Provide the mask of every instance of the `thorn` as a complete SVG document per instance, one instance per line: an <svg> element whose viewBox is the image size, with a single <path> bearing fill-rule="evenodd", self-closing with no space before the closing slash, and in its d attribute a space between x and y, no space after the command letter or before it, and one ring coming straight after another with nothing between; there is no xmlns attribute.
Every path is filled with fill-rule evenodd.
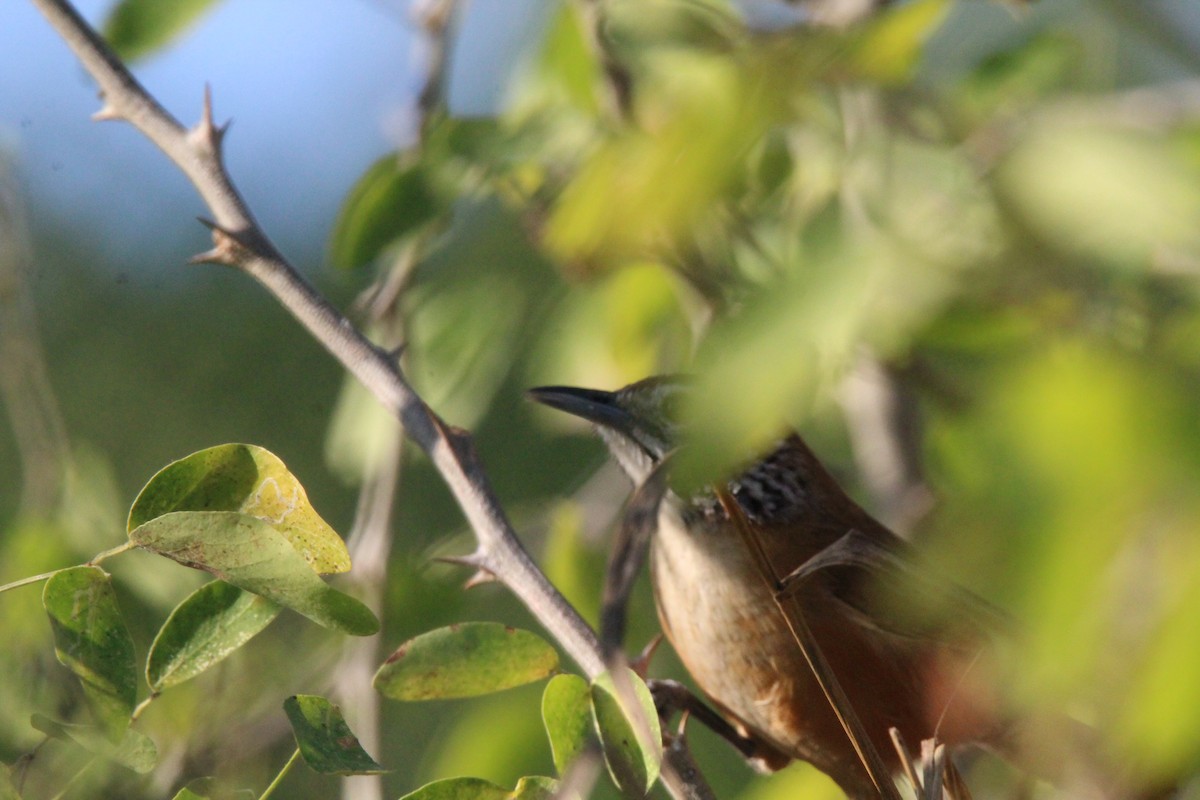
<svg viewBox="0 0 1200 800"><path fill-rule="evenodd" d="M219 154L224 136L229 126L228 122L218 126L214 122L211 85L206 83L204 93L201 120L188 132L188 138L192 143L205 148L214 153Z"/></svg>
<svg viewBox="0 0 1200 800"><path fill-rule="evenodd" d="M103 106L91 115L91 120L96 122L109 121L116 121L124 118L117 109L106 101Z"/></svg>
<svg viewBox="0 0 1200 800"><path fill-rule="evenodd" d="M484 556L482 552L478 551L463 555L436 556L431 559L438 562L462 566L471 567L480 570L484 570Z"/></svg>
<svg viewBox="0 0 1200 800"><path fill-rule="evenodd" d="M189 263L217 263L229 266L238 266L249 260L252 255L251 249L244 244L238 234L207 218L197 217L198 221L211 231L214 247L189 259Z"/></svg>
<svg viewBox="0 0 1200 800"><path fill-rule="evenodd" d="M469 578L464 584L464 589L468 590L478 586L497 581L496 575L484 569L480 569Z"/></svg>
<svg viewBox="0 0 1200 800"><path fill-rule="evenodd" d="M659 633L652 638L643 649L630 663L630 668L634 670L640 677L645 678L651 661L663 639L663 635Z"/></svg>
<svg viewBox="0 0 1200 800"><path fill-rule="evenodd" d="M224 264L223 255L216 247L211 249L198 253L188 258L187 263L193 265L212 263L219 263Z"/></svg>
<svg viewBox="0 0 1200 800"><path fill-rule="evenodd" d="M677 726L676 737L679 740L686 740L686 727L691 715L689 709L683 709L680 714L679 722Z"/></svg>
<svg viewBox="0 0 1200 800"><path fill-rule="evenodd" d="M390 349L384 351L387 357L394 362L398 363L408 347L408 343L404 342Z"/></svg>

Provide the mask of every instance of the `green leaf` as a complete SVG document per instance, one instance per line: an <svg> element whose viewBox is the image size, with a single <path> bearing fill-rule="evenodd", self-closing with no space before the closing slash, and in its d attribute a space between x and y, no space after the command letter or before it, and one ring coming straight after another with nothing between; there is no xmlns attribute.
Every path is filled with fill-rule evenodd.
<svg viewBox="0 0 1200 800"><path fill-rule="evenodd" d="M643 798L658 778L661 761L661 731L657 712L650 692L639 676L631 670L625 670L648 730L646 734L648 740L643 744L635 726L627 717L622 707L611 675L607 672L596 679L591 686L592 710L608 768L618 788L628 797Z"/></svg>
<svg viewBox="0 0 1200 800"><path fill-rule="evenodd" d="M95 719L110 740L119 741L128 725L136 698L136 667L133 643L118 606L109 575L99 567L81 566L58 571L48 580L44 588L42 602L51 622L57 659L78 676Z"/></svg>
<svg viewBox="0 0 1200 800"><path fill-rule="evenodd" d="M422 165L394 155L385 156L374 163L352 188L336 220L329 246L329 257L335 266L345 269L354 268L373 261L387 245L435 217L439 210L438 200Z"/></svg>
<svg viewBox="0 0 1200 800"><path fill-rule="evenodd" d="M223 787L215 778L206 777L193 780L177 793L172 800L254 800L256 795L253 791L246 789L230 789Z"/></svg>
<svg viewBox="0 0 1200 800"><path fill-rule="evenodd" d="M131 728L126 728L118 741L114 742L94 726L63 723L35 713L30 721L33 727L50 737L74 743L90 753L116 763L139 774L149 774L157 764L157 751L153 741L143 734Z"/></svg>
<svg viewBox="0 0 1200 800"><path fill-rule="evenodd" d="M401 800L548 800L557 792L558 782L549 778L538 776L521 778L515 789L511 792L484 779L471 777L458 777L434 781L401 798Z"/></svg>
<svg viewBox="0 0 1200 800"><path fill-rule="evenodd" d="M574 674L561 674L554 677L547 683L542 700L542 717L550 743L554 764L560 776L564 774L569 766L584 749L594 730L589 686L586 680Z"/></svg>
<svg viewBox="0 0 1200 800"><path fill-rule="evenodd" d="M406 701L473 697L499 691L542 679L553 674L558 667L558 656L554 648L532 633L488 621L453 625L425 633L401 645L378 670L374 679L374 687L388 698Z"/></svg>
<svg viewBox="0 0 1200 800"><path fill-rule="evenodd" d="M292 609L322 625L354 635L371 635L378 631L379 623L372 612L359 601L332 588L313 572L306 560L276 528L255 517L235 512L210 511L206 512L174 512L159 516L133 530L129 538L134 544L190 567L203 570L233 585L262 596L275 603Z"/></svg>
<svg viewBox="0 0 1200 800"><path fill-rule="evenodd" d="M295 695L286 700L283 707L289 719L301 754L310 768L321 774L352 775L378 774L386 771L365 752L345 721L339 708L323 697L308 695Z"/></svg>
<svg viewBox="0 0 1200 800"><path fill-rule="evenodd" d="M165 45L184 31L214 4L214 0L171 0L167 3L160 0L121 0L112 11L103 25L103 34L109 44L123 60L131 60L147 55Z"/></svg>
<svg viewBox="0 0 1200 800"><path fill-rule="evenodd" d="M302 486L278 457L261 447L242 444L226 444L199 451L169 465L156 474L141 491L130 512L127 528L130 532L153 519L172 512L196 511L211 512L221 511L238 512L258 518L282 534L318 573L331 574L349 571L350 559L343 541L312 507Z"/></svg>
<svg viewBox="0 0 1200 800"><path fill-rule="evenodd" d="M151 647L147 663L147 682L156 693L190 679L222 660L266 627L279 613L281 607L259 595L247 592L223 581L213 581L201 587L176 607L160 630Z"/></svg>

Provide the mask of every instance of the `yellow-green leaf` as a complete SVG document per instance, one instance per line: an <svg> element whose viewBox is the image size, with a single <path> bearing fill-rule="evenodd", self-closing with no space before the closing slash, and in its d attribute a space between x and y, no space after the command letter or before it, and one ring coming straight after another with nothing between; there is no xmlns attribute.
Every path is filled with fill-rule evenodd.
<svg viewBox="0 0 1200 800"><path fill-rule="evenodd" d="M197 511L210 512L221 511L238 512L258 518L283 535L318 574L345 573L350 567L349 554L342 539L319 515L309 502L304 488L278 457L261 447L243 444L226 444L199 451L169 465L156 474L141 491L130 512L127 528L130 532L153 519L171 512Z"/></svg>

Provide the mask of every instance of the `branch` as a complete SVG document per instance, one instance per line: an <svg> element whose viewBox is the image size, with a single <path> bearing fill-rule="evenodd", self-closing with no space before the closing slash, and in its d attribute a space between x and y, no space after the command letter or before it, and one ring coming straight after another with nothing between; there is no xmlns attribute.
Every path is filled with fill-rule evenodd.
<svg viewBox="0 0 1200 800"><path fill-rule="evenodd" d="M32 0L98 83L104 103L96 118L126 120L147 137L189 178L212 213L214 248L199 258L238 267L263 285L308 331L391 411L399 417L409 438L426 452L450 489L478 539L481 564L509 587L591 678L605 669L595 634L548 581L519 542L479 465L467 433L446 426L409 386L391 356L377 348L311 286L281 254L258 225L225 171L221 156L223 129L213 123L211 97L206 94L202 119L193 129L186 129L152 98L75 9L66 0Z"/></svg>

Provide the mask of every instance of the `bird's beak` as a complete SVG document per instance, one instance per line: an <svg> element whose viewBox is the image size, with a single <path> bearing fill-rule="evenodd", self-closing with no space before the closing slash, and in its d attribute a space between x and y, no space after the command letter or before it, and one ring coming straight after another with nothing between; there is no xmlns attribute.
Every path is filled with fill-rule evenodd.
<svg viewBox="0 0 1200 800"><path fill-rule="evenodd" d="M616 393L607 391L563 386L548 386L529 389L526 395L532 400L584 419L600 426L624 433L628 433L632 430L634 421L631 415L617 403Z"/></svg>

